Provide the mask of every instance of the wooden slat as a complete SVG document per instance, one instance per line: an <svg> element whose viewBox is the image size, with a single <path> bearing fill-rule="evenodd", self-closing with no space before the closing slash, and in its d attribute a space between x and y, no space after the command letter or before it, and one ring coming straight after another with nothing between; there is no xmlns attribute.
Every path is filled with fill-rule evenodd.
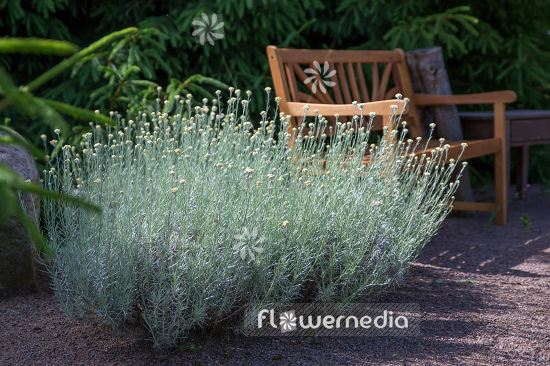
<svg viewBox="0 0 550 366"><path fill-rule="evenodd" d="M403 96L411 99L409 106L409 111L407 116L408 128L413 138L422 137L423 133L418 111L415 102L412 100L415 96L411 78L406 59L405 52L401 49L395 49L399 56L399 59L394 63L394 68L399 76L395 79L396 84L398 82Z"/></svg>
<svg viewBox="0 0 550 366"><path fill-rule="evenodd" d="M300 102L307 103L307 104L314 103L321 103L321 101L320 101L313 96L309 94L301 92L298 92L299 96ZM329 122L333 125L337 122L334 116L325 116ZM348 121L348 119L344 117L343 117L338 120L343 123L344 123Z"/></svg>
<svg viewBox="0 0 550 366"><path fill-rule="evenodd" d="M378 116L374 118L371 128L371 131L381 131L383 128L383 122L381 116ZM335 133L334 123L332 123L325 127L322 133L326 134L327 136L331 136L330 126L334 127L333 128L332 133ZM359 127L360 128L362 127L367 128L370 120L370 116L364 116L363 120ZM306 135L309 133L310 129L309 127L304 127L303 134ZM297 126L300 126L302 121L300 119L300 123L297 124ZM342 121L341 116L338 121Z"/></svg>
<svg viewBox="0 0 550 366"><path fill-rule="evenodd" d="M313 83L308 83L310 84L304 84L314 96L323 102L321 103L333 103L332 99L325 93L314 93L312 87ZM293 66L294 71L303 84L305 80L309 77L300 66L296 64L292 64Z"/></svg>
<svg viewBox="0 0 550 366"><path fill-rule="evenodd" d="M351 87L351 91L353 99L353 100L358 101L362 100L359 91L358 87L357 82L353 68L353 64L351 63L346 63L346 68L350 89Z"/></svg>
<svg viewBox="0 0 550 366"><path fill-rule="evenodd" d="M285 67L287 78L289 85L292 101L298 101L298 90L294 69L294 65L292 64L286 64Z"/></svg>
<svg viewBox="0 0 550 366"><path fill-rule="evenodd" d="M394 96L398 93L400 93L400 91L399 87L396 86L387 91L384 97L384 99L391 99L396 97Z"/></svg>
<svg viewBox="0 0 550 366"><path fill-rule="evenodd" d="M385 63L397 61L399 58L399 53L395 50L388 51L338 50L320 50L298 49L278 49L278 53L284 63L293 63L304 64L309 63L313 60L323 63L326 61L336 63L356 62L363 63L367 60L370 62L374 62Z"/></svg>
<svg viewBox="0 0 550 366"><path fill-rule="evenodd" d="M460 158L463 161L472 158L488 155L499 151L501 140L497 138L490 138L492 139L478 140L454 141L445 141L444 144L449 144L450 146L447 156L447 162L451 159L458 160L463 148L461 145L464 142L468 144ZM440 142L436 140L431 140L428 144L426 151L428 153L436 148L440 146ZM415 152L416 155L421 155L426 143L421 142Z"/></svg>
<svg viewBox="0 0 550 366"><path fill-rule="evenodd" d="M453 207L453 210L478 211L489 212L493 211L497 209L497 205L495 203L475 202L470 202L456 201L452 203Z"/></svg>
<svg viewBox="0 0 550 366"><path fill-rule="evenodd" d="M366 82L361 63L355 63L356 68L356 72L359 84L360 89L362 94L362 98L359 100L363 100L364 102L368 102L371 100L370 99Z"/></svg>
<svg viewBox="0 0 550 366"><path fill-rule="evenodd" d="M307 116L315 116L314 110L318 110L318 113L327 116L332 116L336 114L343 116L354 116L354 109L357 116L360 111L358 107L350 104L309 104L310 107L307 113ZM362 103L364 106L363 115L367 115L371 112L374 112L378 115L389 115L391 111L390 109L391 105L399 105L398 113L402 112L404 103L402 101L398 104L399 100L389 100L366 103ZM288 102L287 105L288 111L285 111L288 115L301 117L304 113L303 108L307 103Z"/></svg>
<svg viewBox="0 0 550 366"><path fill-rule="evenodd" d="M318 99L311 95L303 92L299 92L298 95L299 102L306 103L322 103L322 102L318 100Z"/></svg>
<svg viewBox="0 0 550 366"><path fill-rule="evenodd" d="M335 74L331 76L331 81L336 85L333 87L335 99L337 104L344 104L344 100L343 99L339 81L338 82L338 78L337 71ZM336 70L334 63L330 63L330 67L329 72Z"/></svg>
<svg viewBox="0 0 550 366"><path fill-rule="evenodd" d="M343 94L345 103L350 104L353 102L350 92L349 88L344 67L342 63L338 63L337 66L337 74L339 78L342 92Z"/></svg>
<svg viewBox="0 0 550 366"><path fill-rule="evenodd" d="M380 99L385 98L386 91L388 86L389 80L390 75L393 68L393 63L390 62L385 66L379 88L378 95Z"/></svg>
<svg viewBox="0 0 550 366"><path fill-rule="evenodd" d="M371 66L372 70L372 92L371 99L372 101L376 101L380 100L378 94L380 82L379 75L378 64L374 62Z"/></svg>
<svg viewBox="0 0 550 366"><path fill-rule="evenodd" d="M478 140L474 140L458 141L457 143L465 142L468 144L461 159L464 160L470 159L470 158L482 156L495 153L499 151L501 147L501 139L497 138L490 138L492 139Z"/></svg>
<svg viewBox="0 0 550 366"><path fill-rule="evenodd" d="M434 105L457 104L491 104L499 102L500 103L513 103L516 99L516 93L509 90L500 91L461 95L441 95L419 94L414 94L414 96L409 98L418 105Z"/></svg>
<svg viewBox="0 0 550 366"><path fill-rule="evenodd" d="M283 105L288 101L290 101L289 87L287 81L285 77L285 69L283 63L278 54L279 50L273 46L268 46L266 49L267 55L272 77L276 95L280 97Z"/></svg>
<svg viewBox="0 0 550 366"><path fill-rule="evenodd" d="M324 68L324 63L320 63L320 68L319 73L313 75L317 81L317 92L313 94L315 94L319 99L324 99L326 104L327 103L334 103L334 100L333 100L328 92L328 88L329 88L324 82L322 72ZM314 64L315 63L310 63L309 66L312 70L316 70L317 69ZM322 92L322 88L325 88L326 92Z"/></svg>
<svg viewBox="0 0 550 366"><path fill-rule="evenodd" d="M392 63L393 67L392 68L392 78L395 85L394 89L395 88L397 88L398 92L402 94L404 93L403 90L400 78L399 76L398 67L396 67L395 63ZM403 97L407 97L409 96L405 96Z"/></svg>

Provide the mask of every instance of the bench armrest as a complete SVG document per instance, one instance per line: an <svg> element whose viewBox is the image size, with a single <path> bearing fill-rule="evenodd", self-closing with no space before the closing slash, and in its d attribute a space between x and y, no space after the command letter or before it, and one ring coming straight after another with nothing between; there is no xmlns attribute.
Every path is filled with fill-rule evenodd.
<svg viewBox="0 0 550 366"><path fill-rule="evenodd" d="M516 93L509 90L503 90L499 91L471 94L455 95L443 95L421 94L415 94L410 98L412 102L419 106L434 105L459 104L483 104L506 103L512 103L516 101Z"/></svg>

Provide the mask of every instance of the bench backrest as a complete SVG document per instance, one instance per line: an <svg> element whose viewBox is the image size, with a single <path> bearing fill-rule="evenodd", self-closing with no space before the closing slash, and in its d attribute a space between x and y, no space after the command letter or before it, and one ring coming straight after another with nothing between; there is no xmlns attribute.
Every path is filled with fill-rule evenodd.
<svg viewBox="0 0 550 366"><path fill-rule="evenodd" d="M354 101L361 103L372 102L393 99L396 93L401 93L404 97L413 96L412 83L406 61L405 54L401 49L386 51L340 50L279 49L273 46L267 46L267 53L274 84L276 95L281 97L280 107L282 111L295 117L301 117L291 105L295 103L350 104ZM406 120L413 138L422 135L415 105L409 105ZM384 124L384 120L374 124L373 129L381 129ZM297 118L292 118L290 128L296 127L298 123ZM327 120L333 121L327 114Z"/></svg>

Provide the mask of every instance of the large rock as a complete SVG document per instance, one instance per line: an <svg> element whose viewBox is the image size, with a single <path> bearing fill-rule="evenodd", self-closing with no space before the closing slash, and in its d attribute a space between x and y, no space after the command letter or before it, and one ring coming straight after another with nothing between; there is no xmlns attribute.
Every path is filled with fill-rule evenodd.
<svg viewBox="0 0 550 366"><path fill-rule="evenodd" d="M25 228L17 218L11 218L8 222L0 225L0 291L26 286L36 286L36 268L35 251ZM0 144L0 162L16 171L24 179L40 185L40 177L33 156L23 147L16 145L11 146ZM20 197L24 209L37 226L40 220L40 198L35 195L21 193ZM5 136L1 131L0 136Z"/></svg>

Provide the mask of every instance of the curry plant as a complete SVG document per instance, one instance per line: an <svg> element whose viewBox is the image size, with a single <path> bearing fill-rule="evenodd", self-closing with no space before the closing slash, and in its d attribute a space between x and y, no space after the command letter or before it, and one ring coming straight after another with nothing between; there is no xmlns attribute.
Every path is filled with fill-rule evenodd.
<svg viewBox="0 0 550 366"><path fill-rule="evenodd" d="M102 207L102 213L75 210L62 202L46 201L45 220L51 246L55 248L57 260L51 269L58 298L69 316L93 315L116 327L139 319L149 332L156 348L178 345L192 328L228 325L237 318L246 303L266 304L304 301L325 302L357 302L381 288L402 279L411 263L450 211L458 181L450 181L457 162L443 165L448 146L443 141L435 153L413 157L410 152L425 142L407 139L406 124L393 108L390 125L376 147L368 144L372 119L367 106L356 104L357 113L351 122L334 124L332 137L323 134L328 119L319 115L294 130L288 130L290 118L276 109L260 112L260 127L255 130L248 117L250 94L231 88L223 103L220 91L213 100L203 99L201 105L193 107L192 96L175 97L173 102L157 99L157 111L140 113L130 118L111 113L117 127L95 124L79 147L66 145L45 171L44 188L88 199ZM295 145L289 149L290 134L295 134ZM369 151L372 157L365 166L363 157Z"/></svg>

